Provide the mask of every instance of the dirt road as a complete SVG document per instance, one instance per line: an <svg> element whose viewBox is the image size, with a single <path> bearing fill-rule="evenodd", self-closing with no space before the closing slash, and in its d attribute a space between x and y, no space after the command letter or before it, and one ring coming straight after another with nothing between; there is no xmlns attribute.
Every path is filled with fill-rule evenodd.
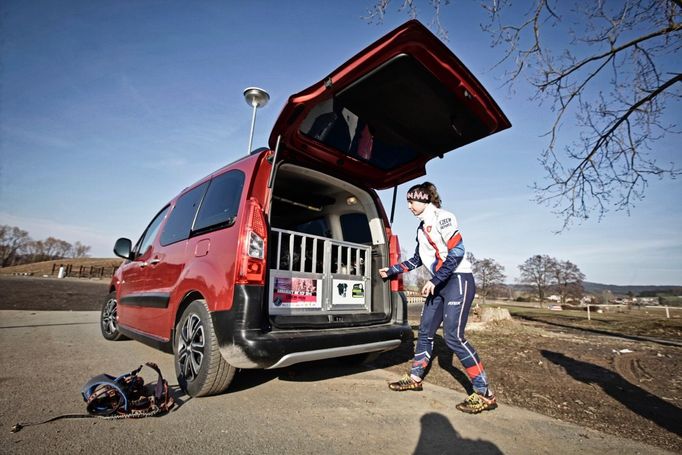
<svg viewBox="0 0 682 455"><path fill-rule="evenodd" d="M422 393L395 394L387 389L388 372L375 369L350 369L332 361L312 363L274 371L242 371L230 392L217 397L193 399L177 394L179 405L167 416L137 420L108 421L95 419L63 420L36 426L29 426L16 433L8 432L13 423L36 421L64 413L82 413L85 407L79 396L79 388L88 378L102 372L117 374L132 369L144 361L156 361L174 386L172 357L133 341L107 342L100 337L97 312L0 311L0 367L3 390L0 406L0 446L5 453L157 453L162 448L169 453L308 454L351 454L361 453L426 454L444 453L475 454L579 453L588 454L662 454L666 451L549 418L511 406L503 406L494 412L476 416L464 415L453 408L464 394L430 384ZM144 377L149 381L155 377L147 372Z"/></svg>
<svg viewBox="0 0 682 455"><path fill-rule="evenodd" d="M682 348L600 335L590 332L525 321L517 323L493 325L479 331L472 324L466 334L480 352L502 407L495 414L510 406L516 406L613 435L653 445L682 454ZM34 317L60 317L58 313L43 313L39 310L62 309L97 310L107 291L106 281L68 280L0 276L0 325L8 327L6 309L24 309ZM430 391L436 386L445 387L453 400L465 392L468 382L438 333L435 342L435 359L426 378L426 386ZM119 362L119 353L113 353L111 343L103 343L92 323L77 324L67 318L78 313L66 311L66 328L72 331L93 330L92 339L86 341L107 360L101 369L94 368L101 363L79 364L78 370L58 368L67 375L80 374L77 383L101 372L120 373L133 367L127 362ZM248 371L238 375L237 384L254 378L254 387L259 390L261 382L300 380L307 375L306 368L319 369L311 378L321 377L323 382L358 374L360 370L342 371L338 361L320 366L316 364L301 365L272 374ZM408 370L413 346L405 346L381 356L369 366L373 375L393 379ZM50 350L28 356L27 375L41 367L43 357L67 356L60 361L70 365L72 355L54 352ZM0 383L7 383L17 367L8 363L11 353L3 343L0 347L0 366L5 373L0 378ZM126 342L123 346L128 350L144 349L149 355L135 357L133 363L137 364L152 357L165 356L136 343ZM352 379L339 388L350 403L359 398ZM45 343L36 331L41 328L22 327L26 343ZM3 341L17 332L13 330L0 329ZM174 375L171 366L163 370L173 383ZM311 387L317 382L313 379L303 379L304 383ZM409 314L418 316L418 307L412 307ZM63 396L73 404L73 392ZM406 414L409 408L400 408L395 413ZM401 397L386 397L401 402L407 398ZM29 421L35 414L23 414ZM46 385L53 382L47 373Z"/></svg>

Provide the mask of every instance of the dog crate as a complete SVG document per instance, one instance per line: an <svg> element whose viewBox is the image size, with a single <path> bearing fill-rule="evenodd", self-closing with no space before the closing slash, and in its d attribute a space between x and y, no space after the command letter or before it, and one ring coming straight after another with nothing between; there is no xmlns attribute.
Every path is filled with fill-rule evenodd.
<svg viewBox="0 0 682 455"><path fill-rule="evenodd" d="M288 315L318 313L325 314L352 312L369 312L371 307L371 246L353 243L284 229L272 228L270 239L270 263L269 310L272 315Z"/></svg>

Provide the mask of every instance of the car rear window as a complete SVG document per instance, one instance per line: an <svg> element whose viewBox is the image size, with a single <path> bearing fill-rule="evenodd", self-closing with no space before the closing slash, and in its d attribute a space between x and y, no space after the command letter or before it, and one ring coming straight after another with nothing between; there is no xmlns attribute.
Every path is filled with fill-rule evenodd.
<svg viewBox="0 0 682 455"><path fill-rule="evenodd" d="M245 176L243 172L235 170L223 174L212 179L200 207L193 229L193 233L201 233L228 226L233 224L238 212L239 202L244 184Z"/></svg>
<svg viewBox="0 0 682 455"><path fill-rule="evenodd" d="M321 103L313 108L302 125L301 132L306 135L349 156L366 162L382 170L391 170L414 160L417 155L415 150L397 138L382 137L365 121L342 104L337 98L327 102Z"/></svg>
<svg viewBox="0 0 682 455"><path fill-rule="evenodd" d="M209 184L210 183L206 182L182 195L177 201L166 223L160 239L161 245L166 246L179 241L187 239L190 234L195 215L204 194Z"/></svg>

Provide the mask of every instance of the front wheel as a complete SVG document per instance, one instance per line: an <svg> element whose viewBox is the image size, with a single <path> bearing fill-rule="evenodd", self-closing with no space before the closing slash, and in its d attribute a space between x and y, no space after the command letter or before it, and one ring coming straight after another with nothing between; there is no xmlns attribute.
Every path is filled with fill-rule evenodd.
<svg viewBox="0 0 682 455"><path fill-rule="evenodd" d="M103 304L101 310L100 324L101 332L104 338L111 341L116 341L126 339L124 335L119 332L118 327L118 322L116 293L114 292L110 292Z"/></svg>
<svg viewBox="0 0 682 455"><path fill-rule="evenodd" d="M225 360L220 353L211 318L204 300L196 300L186 308L176 326L174 347L175 365L176 374L180 385L190 396L207 396L221 393L226 390L235 374L236 369Z"/></svg>

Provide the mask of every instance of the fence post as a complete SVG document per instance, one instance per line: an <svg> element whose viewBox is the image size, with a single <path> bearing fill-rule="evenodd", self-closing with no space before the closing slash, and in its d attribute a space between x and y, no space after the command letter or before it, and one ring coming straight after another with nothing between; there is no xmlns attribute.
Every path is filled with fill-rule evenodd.
<svg viewBox="0 0 682 455"><path fill-rule="evenodd" d="M588 321L592 320L591 319L590 308L590 304L588 304L587 307L587 311Z"/></svg>
<svg viewBox="0 0 682 455"><path fill-rule="evenodd" d="M666 317L669 318L670 318L669 307L667 306L665 307L666 313Z"/></svg>

